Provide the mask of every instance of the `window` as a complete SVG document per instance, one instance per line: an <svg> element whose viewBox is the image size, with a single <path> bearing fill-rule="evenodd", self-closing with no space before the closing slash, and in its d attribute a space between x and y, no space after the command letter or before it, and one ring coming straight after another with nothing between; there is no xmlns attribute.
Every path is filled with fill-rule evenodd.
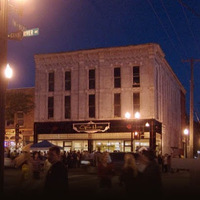
<svg viewBox="0 0 200 200"><path fill-rule="evenodd" d="M20 126L24 126L24 113L22 112L17 112L17 122L19 125Z"/></svg>
<svg viewBox="0 0 200 200"><path fill-rule="evenodd" d="M53 118L54 114L54 97L48 97L48 119Z"/></svg>
<svg viewBox="0 0 200 200"><path fill-rule="evenodd" d="M95 95L89 95L89 117L91 118L95 118Z"/></svg>
<svg viewBox="0 0 200 200"><path fill-rule="evenodd" d="M6 120L6 126L13 126L14 124L14 115L13 113L11 117L10 115L10 119Z"/></svg>
<svg viewBox="0 0 200 200"><path fill-rule="evenodd" d="M120 88L121 86L121 75L120 68L114 68L114 88Z"/></svg>
<svg viewBox="0 0 200 200"><path fill-rule="evenodd" d="M114 93L114 117L121 117L121 104L120 93L116 93L115 95Z"/></svg>
<svg viewBox="0 0 200 200"><path fill-rule="evenodd" d="M95 71L96 70L93 69L89 70L89 89L95 89Z"/></svg>
<svg viewBox="0 0 200 200"><path fill-rule="evenodd" d="M140 93L133 93L133 112L135 113L136 112L140 112Z"/></svg>
<svg viewBox="0 0 200 200"><path fill-rule="evenodd" d="M13 126L14 124L14 119L9 119L11 120L6 120L6 126Z"/></svg>
<svg viewBox="0 0 200 200"><path fill-rule="evenodd" d="M71 117L71 97L69 96L65 96L65 119L70 119Z"/></svg>
<svg viewBox="0 0 200 200"><path fill-rule="evenodd" d="M48 81L49 85L49 89L50 93L52 91L54 91L54 72L50 72L49 75L49 80Z"/></svg>
<svg viewBox="0 0 200 200"><path fill-rule="evenodd" d="M71 90L71 72L70 71L66 71L65 74L65 90Z"/></svg>
<svg viewBox="0 0 200 200"><path fill-rule="evenodd" d="M139 66L134 66L133 69L133 87L140 87L140 73Z"/></svg>

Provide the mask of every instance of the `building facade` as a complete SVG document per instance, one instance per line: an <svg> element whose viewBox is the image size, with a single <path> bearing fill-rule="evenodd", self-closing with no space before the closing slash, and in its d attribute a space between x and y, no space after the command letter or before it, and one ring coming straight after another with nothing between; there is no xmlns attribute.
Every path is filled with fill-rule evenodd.
<svg viewBox="0 0 200 200"><path fill-rule="evenodd" d="M146 44L117 47L82 50L70 52L46 54L39 54L34 56L36 66L35 83L35 107L34 142L46 139L60 146L63 146L65 150L86 150L93 151L100 147L102 151L136 151L142 148L152 148L158 153L171 153L173 148L182 148L182 131L184 127L185 113L185 90L180 82L165 59L165 55L158 44L150 43ZM134 116L136 112L140 112L140 119ZM125 115L129 111L130 118L126 120Z"/></svg>
<svg viewBox="0 0 200 200"><path fill-rule="evenodd" d="M6 120L5 129L6 134L5 135L5 147L8 147L11 151L16 149L16 142L17 144L17 149L18 147L20 151L21 150L23 146L27 144L32 142L33 144L34 128L34 108L32 108L30 112L26 113L21 109L19 108L22 107L16 104L20 104L20 99L26 96L27 95L29 96L31 101L34 102L35 90L35 89L31 87L29 88L9 89L7 89L7 98L9 94L10 96L11 94L10 98L13 98L12 102L6 101L6 108L9 106L13 113L13 118ZM12 104L13 105L8 105L8 104ZM15 108L17 107L18 109Z"/></svg>

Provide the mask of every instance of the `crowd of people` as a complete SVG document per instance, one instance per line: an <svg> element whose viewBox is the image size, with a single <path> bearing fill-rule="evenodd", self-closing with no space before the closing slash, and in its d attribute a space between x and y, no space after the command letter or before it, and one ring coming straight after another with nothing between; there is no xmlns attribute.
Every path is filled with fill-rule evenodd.
<svg viewBox="0 0 200 200"><path fill-rule="evenodd" d="M109 194L109 192L112 188L112 180L115 175L115 165L113 162L109 152L102 152L99 150L91 153L87 152L71 151L69 152L61 151L59 147L55 146L50 148L48 152L42 152L35 151L31 153L29 152L23 152L23 159L16 158L16 167L21 168L21 182L23 190L30 192L33 184L33 180L37 181L42 179L42 188L43 194L52 196L60 194L61 196L68 193L68 170L71 168L81 168L81 160L90 160L90 165L96 168L96 172L99 182L98 186L100 194ZM123 166L121 167L120 174L116 174L119 178L119 186L126 190L125 195L129 196L132 192L134 187L134 194L140 193L145 189L145 194L149 196L153 194L161 195L162 189L161 172L168 172L169 168L170 158L167 154L161 157L156 157L153 151L145 150L137 154L129 153L124 153L124 157Z"/></svg>

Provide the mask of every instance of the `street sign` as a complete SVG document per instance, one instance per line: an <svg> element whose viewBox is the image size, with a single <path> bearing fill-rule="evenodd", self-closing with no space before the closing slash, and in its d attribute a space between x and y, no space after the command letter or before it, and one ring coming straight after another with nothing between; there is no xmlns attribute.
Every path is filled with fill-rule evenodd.
<svg viewBox="0 0 200 200"><path fill-rule="evenodd" d="M9 34L8 37L8 39L17 40L22 40L23 36L23 31L17 31L19 32L14 32Z"/></svg>
<svg viewBox="0 0 200 200"><path fill-rule="evenodd" d="M39 28L33 28L35 29L31 29L24 31L23 32L23 37L35 36L39 35Z"/></svg>

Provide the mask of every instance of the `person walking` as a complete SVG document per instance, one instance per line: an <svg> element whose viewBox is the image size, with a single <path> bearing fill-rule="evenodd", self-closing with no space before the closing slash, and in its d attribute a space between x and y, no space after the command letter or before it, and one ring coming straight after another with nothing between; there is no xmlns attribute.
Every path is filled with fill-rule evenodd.
<svg viewBox="0 0 200 200"><path fill-rule="evenodd" d="M33 177L35 180L39 180L40 179L40 175L42 170L42 162L39 156L39 152L35 151L33 152L33 156L31 160L33 173Z"/></svg>
<svg viewBox="0 0 200 200"><path fill-rule="evenodd" d="M158 164L155 158L154 152L151 150L145 150L139 156L138 160L141 166L142 166L141 169L140 183L145 189L145 193L146 197L153 197L155 194L162 199L162 185L161 172Z"/></svg>
<svg viewBox="0 0 200 200"><path fill-rule="evenodd" d="M124 163L120 176L119 175L120 186L125 186L126 194L129 195L134 193L135 195L136 193L138 194L140 188L137 186L139 186L138 181L138 171L134 155L131 153L126 153L124 156Z"/></svg>
<svg viewBox="0 0 200 200"><path fill-rule="evenodd" d="M54 146L49 148L48 155L47 157L49 162L52 164L47 172L44 183L44 195L50 197L66 197L64 196L68 194L68 170L65 166L61 159L60 147Z"/></svg>
<svg viewBox="0 0 200 200"><path fill-rule="evenodd" d="M107 152L103 152L101 156L100 162L98 164L97 168L97 172L99 179L99 188L102 193L107 193L112 187L112 178L114 174L114 168L112 163L110 162L109 161L109 153Z"/></svg>

